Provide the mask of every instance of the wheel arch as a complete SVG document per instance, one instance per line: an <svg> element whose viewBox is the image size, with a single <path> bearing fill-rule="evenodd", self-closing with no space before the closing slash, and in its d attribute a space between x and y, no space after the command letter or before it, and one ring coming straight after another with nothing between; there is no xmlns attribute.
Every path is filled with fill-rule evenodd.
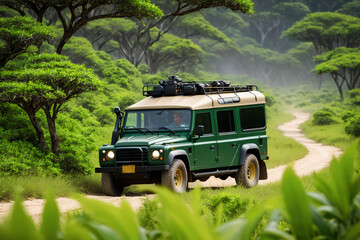
<svg viewBox="0 0 360 240"><path fill-rule="evenodd" d="M190 175L190 170L189 159L186 151L184 150L174 150L170 152L168 158L168 163L170 167L174 161L174 159L179 159L183 161L187 169L187 170L189 181L191 177L192 179L191 173Z"/></svg>
<svg viewBox="0 0 360 240"><path fill-rule="evenodd" d="M267 170L265 162L261 159L260 151L257 145L253 143L248 143L250 144L244 144L242 147L240 155L240 166L244 164L246 155L249 154L253 154L257 158L259 165L259 170L260 174L259 179L262 180L267 179Z"/></svg>

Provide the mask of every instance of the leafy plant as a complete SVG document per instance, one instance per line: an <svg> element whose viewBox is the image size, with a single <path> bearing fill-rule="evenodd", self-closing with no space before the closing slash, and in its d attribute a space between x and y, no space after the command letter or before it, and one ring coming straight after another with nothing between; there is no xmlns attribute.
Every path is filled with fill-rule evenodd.
<svg viewBox="0 0 360 240"><path fill-rule="evenodd" d="M336 121L334 117L334 113L329 109L328 108L324 108L314 113L313 118L312 120L313 124L318 125L327 125L331 124L336 123Z"/></svg>
<svg viewBox="0 0 360 240"><path fill-rule="evenodd" d="M68 214L64 222L60 222L60 214L53 195L48 193L40 226L38 230L30 217L26 214L19 194L17 194L13 209L7 220L0 224L0 239L137 239L251 239L257 234L264 239L358 239L360 235L360 175L354 172L353 164L357 156L360 140L357 140L344 154L339 160L333 160L327 176L315 176L318 193L306 193L299 179L291 168L286 169L282 183L282 202L277 199L269 200L256 207L250 208L245 217L230 221L217 227L211 222L206 222L200 213L200 189L192 191L192 201L190 205L181 200L177 195L164 188L153 186L146 189L156 192L158 200L159 230L146 230L140 226L135 213L127 202L123 201L119 207L98 200L86 198L80 195L73 196L82 206L82 211ZM267 226L259 229L268 211L272 211ZM284 222L288 229L284 228Z"/></svg>

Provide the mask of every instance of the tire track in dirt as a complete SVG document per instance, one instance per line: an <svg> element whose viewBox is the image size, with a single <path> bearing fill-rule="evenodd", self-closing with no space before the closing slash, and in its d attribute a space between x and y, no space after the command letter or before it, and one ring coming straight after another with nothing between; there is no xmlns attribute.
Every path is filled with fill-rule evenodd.
<svg viewBox="0 0 360 240"><path fill-rule="evenodd" d="M278 127L283 133L284 135L292 138L305 146L308 150L308 154L303 158L293 162L293 168L299 176L309 175L315 171L318 171L328 166L334 156L337 157L342 154L342 150L336 147L323 145L305 137L299 126L310 118L310 114L306 113L298 112L293 114L295 119ZM142 204L142 201L147 197L151 198L155 195L149 194L151 195L114 197L106 196L87 195L88 198L97 199L119 206L122 200L127 200L134 210L138 210ZM23 203L27 211L33 218L36 223L40 222L43 208L45 200L41 199L29 199ZM218 187L235 186L236 184L234 179L230 177L225 180L220 180L219 178L211 177L206 181L204 182L197 181L193 183L189 183L189 187L192 188L196 186L209 187L214 188ZM69 211L75 210L80 208L79 203L75 200L63 197L57 198L58 207L61 213L65 213ZM282 165L268 170L268 180L259 181L259 184L262 185L280 181L283 173L287 165ZM0 205L0 221L4 220L9 213L14 202L2 202Z"/></svg>

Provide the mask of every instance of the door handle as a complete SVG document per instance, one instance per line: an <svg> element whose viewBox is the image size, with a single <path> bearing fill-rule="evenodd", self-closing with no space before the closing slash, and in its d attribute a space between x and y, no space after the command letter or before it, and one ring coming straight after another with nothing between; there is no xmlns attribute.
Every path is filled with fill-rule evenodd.
<svg viewBox="0 0 360 240"><path fill-rule="evenodd" d="M212 145L210 147L211 152L212 151L216 148Z"/></svg>

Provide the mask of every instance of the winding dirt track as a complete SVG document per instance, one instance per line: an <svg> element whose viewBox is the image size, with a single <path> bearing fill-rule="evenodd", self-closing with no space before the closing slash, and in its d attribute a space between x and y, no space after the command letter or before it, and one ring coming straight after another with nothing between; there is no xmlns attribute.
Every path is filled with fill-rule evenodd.
<svg viewBox="0 0 360 240"><path fill-rule="evenodd" d="M310 115L306 113L292 113L295 117L294 120L279 126L278 128L283 131L284 135L293 138L305 146L308 150L308 154L303 158L298 160L293 163L293 168L299 176L307 175L320 170L328 166L334 156L337 157L342 154L342 150L338 148L330 146L326 146L315 142L305 137L302 133L299 127L301 124L309 119ZM94 199L98 199L107 202L119 205L122 200L127 200L135 210L138 210L146 196L142 195L117 197L101 196L88 195L87 197ZM44 199L31 199L25 201L23 203L29 214L33 217L34 221L38 223L40 220L44 203ZM214 177L211 177L205 182L198 181L194 183L190 183L188 187L192 188L199 185L205 187L219 187L232 186L236 185L235 180L229 177L228 179L224 181ZM258 182L262 185L275 182L280 180L287 165L282 165L268 170L268 180ZM62 197L57 199L58 206L61 213L77 209L80 207L76 201L71 199ZM11 209L13 202L0 202L0 222L7 216ZM152 197L153 195L148 196Z"/></svg>

